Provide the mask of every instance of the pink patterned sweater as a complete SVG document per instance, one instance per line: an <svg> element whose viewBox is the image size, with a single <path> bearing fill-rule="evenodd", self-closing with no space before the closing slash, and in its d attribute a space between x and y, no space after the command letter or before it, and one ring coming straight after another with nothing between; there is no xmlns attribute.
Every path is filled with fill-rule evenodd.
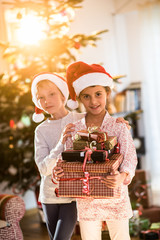
<svg viewBox="0 0 160 240"><path fill-rule="evenodd" d="M108 220L116 220L127 219L132 216L132 211L130 201L128 194L128 186L123 183L121 187L121 197L118 199L107 199L79 198L77 199L78 217L79 220L99 220L103 221ZM121 123L116 123L116 119L112 117L106 112L103 122L101 126L101 130L108 133L109 136L117 136L117 139L120 145L120 153L124 154L124 159L120 166L119 171L128 173L128 180L129 178L128 184L132 179L134 175L137 163L137 159L136 152L132 137L130 132L127 128L125 124ZM77 131L87 128L85 122L85 117L75 123L75 130L72 134L73 137ZM67 139L65 148L68 149L73 147L73 143L71 138Z"/></svg>

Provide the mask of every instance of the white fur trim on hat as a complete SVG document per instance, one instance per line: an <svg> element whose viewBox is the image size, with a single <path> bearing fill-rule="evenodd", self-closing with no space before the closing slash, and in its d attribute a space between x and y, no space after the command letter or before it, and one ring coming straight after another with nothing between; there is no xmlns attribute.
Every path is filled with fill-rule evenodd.
<svg viewBox="0 0 160 240"><path fill-rule="evenodd" d="M49 80L57 86L60 90L64 96L65 98L65 104L66 104L69 94L67 83L61 78L56 75L49 73L43 73L45 74L40 74L35 77L32 83L31 89L32 95L32 100L37 107L41 109L41 107L38 102L37 100L36 93L36 87L37 83L43 80Z"/></svg>
<svg viewBox="0 0 160 240"><path fill-rule="evenodd" d="M107 86L111 88L112 88L113 84L113 82L112 78L111 78L106 74L98 72L93 72L95 73L89 73L82 76L77 79L73 82L73 85L76 95L79 96L80 92L84 89L90 86L98 85L103 86Z"/></svg>
<svg viewBox="0 0 160 240"><path fill-rule="evenodd" d="M78 102L71 99L70 98L67 102L67 106L71 109L73 109L73 110L78 108L79 105Z"/></svg>

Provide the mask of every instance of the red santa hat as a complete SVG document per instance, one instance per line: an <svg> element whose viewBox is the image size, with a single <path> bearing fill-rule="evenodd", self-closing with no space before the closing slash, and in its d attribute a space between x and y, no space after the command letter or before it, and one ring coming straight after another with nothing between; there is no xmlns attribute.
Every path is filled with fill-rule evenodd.
<svg viewBox="0 0 160 240"><path fill-rule="evenodd" d="M33 115L33 121L37 122L41 122L44 118L43 110L39 104L37 98L36 94L37 88L36 90L37 83L38 83L43 80L48 80L55 84L59 89L61 91L65 98L65 104L66 104L69 94L67 83L65 79L58 75L54 73L44 72L39 74L38 74L33 77L32 86L31 84L32 101L34 102L35 106L35 113Z"/></svg>
<svg viewBox="0 0 160 240"><path fill-rule="evenodd" d="M101 86L107 86L111 88L113 87L113 80L109 73L107 73L105 69L100 65L96 64L93 64L89 65L83 62L79 61L72 64L67 68L67 82L71 99L70 98L67 102L67 106L72 109L76 109L78 107L78 103L76 100L76 96L79 96L80 92L86 88L90 86L100 85Z"/></svg>

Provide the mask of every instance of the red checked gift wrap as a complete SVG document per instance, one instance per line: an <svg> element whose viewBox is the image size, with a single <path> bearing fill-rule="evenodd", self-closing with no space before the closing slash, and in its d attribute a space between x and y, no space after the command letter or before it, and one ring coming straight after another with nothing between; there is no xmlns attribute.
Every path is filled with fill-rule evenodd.
<svg viewBox="0 0 160 240"><path fill-rule="evenodd" d="M101 163L88 163L87 160L87 155L84 163L78 162L66 162L64 161L58 162L57 166L59 166L63 168L64 174L59 183L58 195L61 197L82 197L105 198L119 198L120 196L120 187L113 189L114 188L109 188L103 183L101 183L101 177L106 177L106 175L110 174L111 171L116 170L118 169L123 159L123 155L119 153L118 154L114 154L110 157L105 162Z"/></svg>

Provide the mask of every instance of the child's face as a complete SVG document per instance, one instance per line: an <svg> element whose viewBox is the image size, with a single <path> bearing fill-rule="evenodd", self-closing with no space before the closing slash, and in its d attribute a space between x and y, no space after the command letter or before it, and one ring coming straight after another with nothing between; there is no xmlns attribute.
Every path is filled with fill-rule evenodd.
<svg viewBox="0 0 160 240"><path fill-rule="evenodd" d="M99 114L103 111L105 111L106 104L107 98L107 93L104 87L102 86L100 86L96 85L98 86L89 87L85 88L80 94L80 101L82 102L86 109L86 112L95 115Z"/></svg>
<svg viewBox="0 0 160 240"><path fill-rule="evenodd" d="M37 94L36 94L38 102L45 112L51 115L54 114L58 113L63 106L64 108L64 102L65 98L64 97L60 91L55 84L50 81L45 81L41 83L40 83L37 88Z"/></svg>

